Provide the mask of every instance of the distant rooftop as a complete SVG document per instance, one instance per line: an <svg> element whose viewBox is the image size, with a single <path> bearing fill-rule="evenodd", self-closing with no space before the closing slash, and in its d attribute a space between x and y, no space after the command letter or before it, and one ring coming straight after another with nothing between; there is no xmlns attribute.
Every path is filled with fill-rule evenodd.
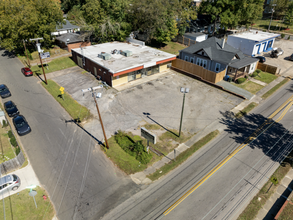
<svg viewBox="0 0 293 220"><path fill-rule="evenodd" d="M271 33L267 32L258 31L254 30L254 31L243 32L238 34L230 35L231 36L241 38L252 40L256 42L258 42L263 41L268 39L273 38L280 36L280 34Z"/></svg>
<svg viewBox="0 0 293 220"><path fill-rule="evenodd" d="M199 32L193 32L189 33L185 33L184 36L198 37L201 36L206 35L206 34Z"/></svg>
<svg viewBox="0 0 293 220"><path fill-rule="evenodd" d="M67 22L64 24L60 24L56 26L56 30L58 31L70 29L77 29L81 27L71 24L68 20L64 20Z"/></svg>
<svg viewBox="0 0 293 220"><path fill-rule="evenodd" d="M138 45L140 44L119 42L111 42L89 46L83 48L83 55L87 58L93 61L109 70L113 74L126 70L142 66L146 67L151 66L155 66L157 61L161 61L172 58L176 58L176 55L165 52L146 46ZM115 50L121 51L119 50L125 51L127 50L132 52L132 55L128 57L120 54L112 54L111 52ZM103 52L107 53L111 55L111 59L107 60L103 59L97 56ZM82 54L80 47L72 50L80 54Z"/></svg>
<svg viewBox="0 0 293 220"><path fill-rule="evenodd" d="M56 39L62 42L67 43L73 43L80 42L84 40L84 37L79 34L75 33L67 33L65 34L64 34L58 37L56 37Z"/></svg>

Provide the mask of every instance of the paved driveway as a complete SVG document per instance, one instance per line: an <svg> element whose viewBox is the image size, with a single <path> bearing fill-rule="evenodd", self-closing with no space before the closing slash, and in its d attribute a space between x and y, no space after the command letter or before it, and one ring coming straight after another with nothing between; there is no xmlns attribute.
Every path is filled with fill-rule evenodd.
<svg viewBox="0 0 293 220"><path fill-rule="evenodd" d="M182 131L193 134L203 129L211 123L221 117L221 112L229 111L244 100L188 77L171 70L162 76L158 76L158 78L119 92L112 88L98 91L103 93L102 98L98 99L99 106L106 131L108 137L118 130L129 130L133 131L146 122L159 124L164 127L178 130L179 128L183 96L180 92L180 87L186 87L190 88L190 92L186 96ZM66 91L70 93L74 99L88 108L95 115L95 119L85 124L83 128L102 141L103 137L93 99L90 93L82 94L81 89L85 89L89 87L98 85L98 82L90 74L83 74L76 71L53 78L59 85L64 87Z"/></svg>
<svg viewBox="0 0 293 220"><path fill-rule="evenodd" d="M264 53L263 54L264 57L266 57L266 64L268 64L279 67L278 68L278 72L280 68L281 69L280 72L281 75L286 76L293 76L293 71L290 71L290 70L293 66L293 61L288 60L288 58L293 52L293 41L280 39L276 39L275 43L274 44L274 48L276 47L280 47L284 52L284 54L277 58L271 58L270 56L270 52Z"/></svg>

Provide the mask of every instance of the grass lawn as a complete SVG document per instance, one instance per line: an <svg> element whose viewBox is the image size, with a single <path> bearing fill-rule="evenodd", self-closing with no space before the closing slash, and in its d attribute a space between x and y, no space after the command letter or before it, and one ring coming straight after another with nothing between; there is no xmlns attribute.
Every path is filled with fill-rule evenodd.
<svg viewBox="0 0 293 220"><path fill-rule="evenodd" d="M237 219L238 220L247 220L254 219L258 213L261 208L263 207L266 202L275 191L278 185L284 177L292 167L289 163L283 163L274 173L271 177L276 177L279 183L276 185L272 184L272 183L269 179L267 182L264 186L259 192L251 201L242 213Z"/></svg>
<svg viewBox="0 0 293 220"><path fill-rule="evenodd" d="M258 84L251 81L245 81L245 82L241 84L234 83L232 84L238 87L246 90L253 94L255 94L265 86L263 86Z"/></svg>
<svg viewBox="0 0 293 220"><path fill-rule="evenodd" d="M63 101L59 88L60 90L60 86L52 80L49 79L48 81L48 85L47 85L43 82L42 84L44 87L62 106L70 115L73 119L77 119L79 118L81 122L91 117L92 117L89 110L85 107L81 105L76 101L65 91L64 94L64 99Z"/></svg>
<svg viewBox="0 0 293 220"><path fill-rule="evenodd" d="M162 51L177 55L179 55L179 50L181 50L187 47L187 46L184 45L177 42L165 42L160 45L159 43L153 41L150 45L149 43L148 46L153 47L157 49L162 50Z"/></svg>
<svg viewBox="0 0 293 220"><path fill-rule="evenodd" d="M50 200L44 189L41 188L37 186L34 190L38 193L35 197L37 209L34 202L33 197L29 196L29 190L24 190L18 193L4 199L5 207L5 212L6 220L18 220L22 219L25 220L30 219L34 220L37 219L52 220L54 213L53 205L50 202ZM3 215L3 208L0 208L0 215L3 220ZM48 197L45 202L42 196L45 195ZM1 205L3 202L1 200Z"/></svg>
<svg viewBox="0 0 293 220"><path fill-rule="evenodd" d="M253 78L260 81L261 81L268 84L273 81L277 78L279 77L277 76L266 72L262 72L262 71L258 74L259 75Z"/></svg>
<svg viewBox="0 0 293 220"><path fill-rule="evenodd" d="M172 161L167 164L166 164L159 169L155 172L147 176L149 178L153 181L157 179L166 174L177 167L189 158L191 155L202 147L214 138L219 134L219 131L217 130L215 131L214 131L209 134L201 139L193 145L188 149L181 153L176 157L176 161Z"/></svg>
<svg viewBox="0 0 293 220"><path fill-rule="evenodd" d="M73 60L69 57L63 57L55 59L48 63L48 70L46 66L44 66L44 68L45 73L48 73L60 70L69 68L70 67L77 66ZM35 65L37 66L32 66L31 69L32 70L34 74L40 75L43 74L42 68L41 65ZM44 63L42 64L44 65Z"/></svg>
<svg viewBox="0 0 293 220"><path fill-rule="evenodd" d="M235 117L240 118L245 115L250 111L258 105L254 102L253 102L251 103L242 110L235 115Z"/></svg>
<svg viewBox="0 0 293 220"><path fill-rule="evenodd" d="M0 157L0 163L2 163L11 159L15 157L15 155L13 151L14 150L9 141L9 138L7 133L9 129L9 126L2 128L2 126L0 126L0 136L1 140ZM4 158L3 156L4 154Z"/></svg>
<svg viewBox="0 0 293 220"><path fill-rule="evenodd" d="M289 79L285 78L287 79L285 79L271 89L262 96L263 99L265 99L269 97L271 95L286 83L291 80Z"/></svg>
<svg viewBox="0 0 293 220"><path fill-rule="evenodd" d="M275 31L281 31L287 33L293 34L293 25L289 26L289 29L291 30L283 30L288 27L286 26L288 25L282 24L284 23L280 20L272 20L270 28L270 30ZM270 22L270 19L265 19L267 20L259 19L261 20L257 20L253 26L253 27L258 28L264 29L267 30ZM280 28L281 26L281 30Z"/></svg>

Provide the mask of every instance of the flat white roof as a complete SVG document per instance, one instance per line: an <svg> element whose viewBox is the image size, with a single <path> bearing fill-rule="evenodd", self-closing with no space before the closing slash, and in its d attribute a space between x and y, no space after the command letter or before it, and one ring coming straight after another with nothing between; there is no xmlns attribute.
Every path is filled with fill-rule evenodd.
<svg viewBox="0 0 293 220"><path fill-rule="evenodd" d="M280 34L276 34L267 32L258 31L254 30L254 31L243 32L238 34L233 34L232 36L234 37L247 39L252 40L258 42L263 41L268 39L273 38L280 36Z"/></svg>
<svg viewBox="0 0 293 220"><path fill-rule="evenodd" d="M143 65L148 66L152 66L156 65L156 62L176 57L176 55L165 52L146 46L139 45L134 43L129 43L119 42L111 42L89 46L83 48L83 56L104 67L114 74L119 72L141 66ZM115 50L123 51L127 50L132 52L132 55L128 57L120 54L112 54L111 52ZM111 59L107 60L103 60L103 59L97 56L103 52L107 53L111 55ZM72 49L72 50L82 55L81 48Z"/></svg>

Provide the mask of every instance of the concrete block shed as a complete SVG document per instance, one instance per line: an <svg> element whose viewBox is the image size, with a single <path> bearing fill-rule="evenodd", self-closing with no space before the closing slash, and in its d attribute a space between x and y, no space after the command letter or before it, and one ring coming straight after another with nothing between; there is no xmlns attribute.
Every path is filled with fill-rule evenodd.
<svg viewBox="0 0 293 220"><path fill-rule="evenodd" d="M251 56L256 56L264 52L268 52L272 50L273 49L273 45L276 37L280 36L280 34L271 33L267 32L257 31L253 30L255 31L249 31L237 34L229 35L226 43L235 48L240 50L245 54Z"/></svg>

